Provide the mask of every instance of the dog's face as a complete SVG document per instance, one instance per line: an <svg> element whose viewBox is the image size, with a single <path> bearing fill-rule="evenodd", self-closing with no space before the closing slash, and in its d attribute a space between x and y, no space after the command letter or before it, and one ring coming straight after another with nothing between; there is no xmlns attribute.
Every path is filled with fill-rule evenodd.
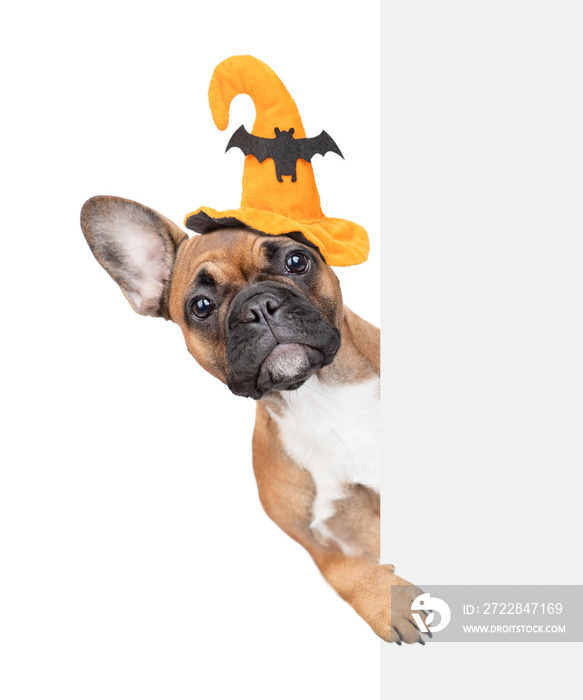
<svg viewBox="0 0 583 700"><path fill-rule="evenodd" d="M322 260L317 251L286 236L267 236L240 229L221 229L213 233L196 236L182 244L179 250L170 288L170 317L181 326L189 350L203 367L226 383L233 393L258 399L273 390L297 388L314 372L332 361L340 345L341 299L338 282L333 272Z"/></svg>
<svg viewBox="0 0 583 700"><path fill-rule="evenodd" d="M260 399L271 391L295 389L317 370L332 362L339 348L343 305L338 281L332 270L312 247L287 236L268 236L237 228L225 228L189 239L178 227L152 210L130 201L111 197L96 197L86 203L82 212L82 228L96 258L117 282L135 310L139 313L169 318L181 327L190 352L202 367L225 383L234 394Z"/></svg>

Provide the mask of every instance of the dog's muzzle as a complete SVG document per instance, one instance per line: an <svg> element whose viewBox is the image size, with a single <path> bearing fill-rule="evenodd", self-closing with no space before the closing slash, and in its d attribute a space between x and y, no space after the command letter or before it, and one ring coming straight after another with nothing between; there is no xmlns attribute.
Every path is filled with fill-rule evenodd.
<svg viewBox="0 0 583 700"><path fill-rule="evenodd" d="M231 303L226 319L227 341L227 358L229 367L228 386L233 393L257 399L272 391L296 389L317 370L332 362L340 346L341 337L339 330L327 323L321 313L304 297L288 285L272 281L254 284L237 294Z"/></svg>

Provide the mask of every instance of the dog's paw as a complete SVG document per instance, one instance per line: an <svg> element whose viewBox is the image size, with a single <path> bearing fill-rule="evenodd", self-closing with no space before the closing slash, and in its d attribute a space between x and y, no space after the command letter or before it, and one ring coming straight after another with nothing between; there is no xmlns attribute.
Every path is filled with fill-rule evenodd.
<svg viewBox="0 0 583 700"><path fill-rule="evenodd" d="M391 629L389 641L399 644L403 642L410 644L415 643L425 644L420 631L413 617L412 610L412 605L417 596L421 595L423 591L417 587L395 576L400 581L391 584L390 622ZM426 617L426 612L420 611L418 613L423 623L425 623ZM426 633L431 637L431 632Z"/></svg>
<svg viewBox="0 0 583 700"><path fill-rule="evenodd" d="M390 565L379 565L374 568L374 573L369 579L367 586L360 588L360 596L354 607L380 637L388 642L403 643L411 644L416 643L425 644L422 635L413 617L412 605L415 600L423 591L405 580L394 574L394 568ZM425 622L426 616L425 612L419 612L421 620Z"/></svg>

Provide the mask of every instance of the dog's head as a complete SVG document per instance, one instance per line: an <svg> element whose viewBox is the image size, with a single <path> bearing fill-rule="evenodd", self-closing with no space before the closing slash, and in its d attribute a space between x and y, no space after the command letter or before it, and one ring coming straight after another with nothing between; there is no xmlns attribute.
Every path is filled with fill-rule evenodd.
<svg viewBox="0 0 583 700"><path fill-rule="evenodd" d="M317 370L332 362L339 348L343 308L339 284L334 272L308 242L287 235L273 236L252 232L243 228L228 227L189 239L180 228L153 210L131 201L114 197L94 197L84 204L81 217L83 232L96 258L118 284L136 313L172 319L182 328L188 349L202 367L228 385L232 393L258 399L273 391L295 389Z"/></svg>

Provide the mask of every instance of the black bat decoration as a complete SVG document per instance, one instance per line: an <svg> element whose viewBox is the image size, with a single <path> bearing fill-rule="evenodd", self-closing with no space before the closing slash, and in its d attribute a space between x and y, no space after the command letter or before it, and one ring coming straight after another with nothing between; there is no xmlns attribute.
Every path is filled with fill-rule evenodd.
<svg viewBox="0 0 583 700"><path fill-rule="evenodd" d="M263 138L248 133L242 124L233 134L227 146L226 151L233 147L239 147L245 155L253 155L260 163L269 158L273 159L275 165L277 181L283 182L282 176L291 176L291 181L295 182L297 178L296 171L296 163L299 158L309 162L315 154L325 155L329 151L335 152L343 158L342 153L332 138L324 130L317 137L294 139L294 128L290 128L289 131L282 131L278 128L274 128L275 138Z"/></svg>

